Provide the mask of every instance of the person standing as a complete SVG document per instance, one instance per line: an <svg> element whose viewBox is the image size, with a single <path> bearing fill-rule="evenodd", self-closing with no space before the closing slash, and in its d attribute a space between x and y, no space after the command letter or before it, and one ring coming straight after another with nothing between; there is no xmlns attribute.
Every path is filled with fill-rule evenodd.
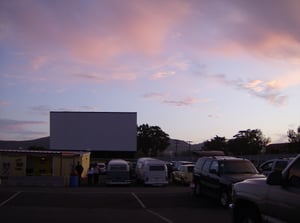
<svg viewBox="0 0 300 223"><path fill-rule="evenodd" d="M78 161L76 166L75 169L77 173L78 179L78 184L80 187L81 181L82 173L84 169L82 165L81 165L79 161Z"/></svg>
<svg viewBox="0 0 300 223"><path fill-rule="evenodd" d="M99 166L96 164L94 168L93 176L94 178L94 184L97 185L98 185L99 181L99 177L100 171Z"/></svg>
<svg viewBox="0 0 300 223"><path fill-rule="evenodd" d="M91 166L90 166L87 172L88 180L88 186L92 186L93 182L94 168Z"/></svg>

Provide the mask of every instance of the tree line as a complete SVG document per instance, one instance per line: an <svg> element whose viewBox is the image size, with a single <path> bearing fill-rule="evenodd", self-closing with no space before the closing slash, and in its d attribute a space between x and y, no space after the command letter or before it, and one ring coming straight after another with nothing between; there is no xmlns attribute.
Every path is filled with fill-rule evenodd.
<svg viewBox="0 0 300 223"><path fill-rule="evenodd" d="M203 146L203 150L209 151L214 150L221 150L225 152L225 154L240 155L259 154L263 152L267 153L271 153L275 151L267 151L267 146L271 141L270 137L265 137L260 129L249 129L245 130L241 130L231 139L226 139L225 137L221 137L217 135L213 138L205 141ZM156 156L160 152L164 151L168 147L170 143L170 139L169 135L162 130L159 126L150 126L147 124L143 124L137 127L137 151L142 155L152 156ZM284 152L295 153L300 153L300 125L296 131L289 129L287 133L289 143L287 144Z"/></svg>

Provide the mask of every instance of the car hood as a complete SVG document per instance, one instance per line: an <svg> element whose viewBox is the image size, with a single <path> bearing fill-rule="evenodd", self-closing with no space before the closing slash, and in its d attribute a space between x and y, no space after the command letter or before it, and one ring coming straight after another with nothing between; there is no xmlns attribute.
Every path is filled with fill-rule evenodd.
<svg viewBox="0 0 300 223"><path fill-rule="evenodd" d="M251 194L251 196L258 196L258 197L264 194L266 194L267 186L266 182L266 178L256 178L254 179L247 179L245 180L234 184L234 187L235 191L239 191L241 193L247 192L248 196Z"/></svg>
<svg viewBox="0 0 300 223"><path fill-rule="evenodd" d="M265 179L266 177L264 175L260 174L226 174L228 175L224 175L224 177L226 180L231 182L234 183L240 182L245 180L248 179L260 178Z"/></svg>

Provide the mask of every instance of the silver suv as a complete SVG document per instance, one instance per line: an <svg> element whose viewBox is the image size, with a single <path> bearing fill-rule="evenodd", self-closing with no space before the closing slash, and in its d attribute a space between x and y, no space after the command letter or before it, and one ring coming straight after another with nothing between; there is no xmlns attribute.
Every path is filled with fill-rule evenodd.
<svg viewBox="0 0 300 223"><path fill-rule="evenodd" d="M270 173L267 179L251 179L238 183L234 184L232 193L233 201L232 205L233 221L234 223L247 222L257 223L266 222L282 222L295 223L300 221L300 154L295 158L294 158L282 172L278 171Z"/></svg>

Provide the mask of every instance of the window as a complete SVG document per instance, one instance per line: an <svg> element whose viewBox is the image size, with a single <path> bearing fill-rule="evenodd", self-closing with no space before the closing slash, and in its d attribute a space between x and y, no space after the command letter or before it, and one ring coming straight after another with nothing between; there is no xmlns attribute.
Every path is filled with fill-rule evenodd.
<svg viewBox="0 0 300 223"><path fill-rule="evenodd" d="M280 161L277 161L275 164L274 170L277 171L281 171L287 166L288 162L289 161L285 161L284 160Z"/></svg>
<svg viewBox="0 0 300 223"><path fill-rule="evenodd" d="M217 174L219 170L219 166L218 161L213 161L210 167L210 170L214 170Z"/></svg>
<svg viewBox="0 0 300 223"><path fill-rule="evenodd" d="M272 170L273 162L271 161L269 162L268 162L261 166L261 170L264 171L271 171Z"/></svg>
<svg viewBox="0 0 300 223"><path fill-rule="evenodd" d="M292 166L289 171L288 177L289 183L289 184L294 187L300 188L300 159L298 159Z"/></svg>
<svg viewBox="0 0 300 223"><path fill-rule="evenodd" d="M110 168L111 171L126 171L127 170L127 166L125 165L119 164L121 165L111 165Z"/></svg>
<svg viewBox="0 0 300 223"><path fill-rule="evenodd" d="M206 160L203 167L203 172L207 172L208 173L209 172L209 168L211 163L211 160Z"/></svg>
<svg viewBox="0 0 300 223"><path fill-rule="evenodd" d="M256 168L254 166L250 161L244 160L227 160L229 161L225 161L220 164L220 168L222 172L222 173L231 174L256 174L257 172Z"/></svg>
<svg viewBox="0 0 300 223"><path fill-rule="evenodd" d="M165 166L163 165L151 165L150 167L149 165L149 170L152 171L164 171L165 170Z"/></svg>

